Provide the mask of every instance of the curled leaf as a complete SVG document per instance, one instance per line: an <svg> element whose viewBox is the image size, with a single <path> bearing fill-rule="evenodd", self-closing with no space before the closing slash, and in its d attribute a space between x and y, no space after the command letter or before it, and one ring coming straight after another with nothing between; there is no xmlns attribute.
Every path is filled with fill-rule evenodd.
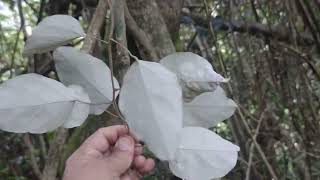
<svg viewBox="0 0 320 180"><path fill-rule="evenodd" d="M180 53L175 53L167 56L160 61L160 63L173 72L178 76L181 85L183 90L183 95L186 101L190 101L196 96L204 92L209 92L214 90L218 86L220 82L224 82L228 81L219 74L214 71L211 65L207 60L196 54L189 52L178 52Z"/></svg>
<svg viewBox="0 0 320 180"><path fill-rule="evenodd" d="M104 62L88 54L81 52L74 48L70 47L60 47L55 50L53 54L53 58L55 62L55 66L58 73L59 79L66 85L70 85L74 84L82 86L89 96L92 104L90 106L90 113L98 115L104 112L111 103L113 99L118 95L118 91L113 94L113 90L111 78L111 74L110 70ZM119 89L119 85L117 80L113 77L115 89Z"/></svg>
<svg viewBox="0 0 320 180"><path fill-rule="evenodd" d="M209 130L203 128L197 127L186 127L181 131L180 138L180 143L175 155L175 158L169 162L170 169L175 175L183 179L194 180L209 180L213 178L219 178L224 176L236 165L239 147L225 140L213 132Z"/></svg>
<svg viewBox="0 0 320 180"><path fill-rule="evenodd" d="M49 16L45 18L33 29L31 37L27 39L25 46L23 54L26 55L36 54L47 52L56 48L62 45L65 45L77 38L86 36L82 28L78 20L77 20L71 16L67 15L52 15L54 16Z"/></svg>
<svg viewBox="0 0 320 180"><path fill-rule="evenodd" d="M47 78L43 76L35 74L25 74L4 82L0 87L0 129L11 132L22 133L28 132L33 133L44 133L55 129L62 125L67 121L71 121L74 115L73 111L77 111L79 103L83 107L80 109L90 108L87 104L91 103L90 102L84 93L80 94L76 94L72 89L66 87L61 83L52 79ZM78 121L83 121L88 117L85 110L82 115L78 117Z"/></svg>
<svg viewBox="0 0 320 180"><path fill-rule="evenodd" d="M176 148L177 142L177 134L182 128L182 97L181 90L176 75L171 72L158 63L142 61L136 61L130 68L124 78L123 86L120 93L119 106L121 111L124 115L130 127L137 136L146 143L151 151L159 158L163 160L168 160L172 158Z"/></svg>
<svg viewBox="0 0 320 180"><path fill-rule="evenodd" d="M190 102L184 104L184 119L183 126L197 126L207 128L213 127L220 122L230 117L234 112L237 106L234 101L226 97L225 93L221 87L217 87L217 89L213 92L206 92L196 97Z"/></svg>

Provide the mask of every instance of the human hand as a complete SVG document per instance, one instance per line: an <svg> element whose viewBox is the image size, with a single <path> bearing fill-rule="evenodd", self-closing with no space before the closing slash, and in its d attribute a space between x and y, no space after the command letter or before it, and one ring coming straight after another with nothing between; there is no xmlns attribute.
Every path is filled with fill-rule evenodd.
<svg viewBox="0 0 320 180"><path fill-rule="evenodd" d="M155 164L154 160L148 159L142 155L143 149L141 144L137 143L133 135L128 134L128 129L124 126L118 125L99 129L84 142L67 160L63 180L138 180L144 174L152 170Z"/></svg>

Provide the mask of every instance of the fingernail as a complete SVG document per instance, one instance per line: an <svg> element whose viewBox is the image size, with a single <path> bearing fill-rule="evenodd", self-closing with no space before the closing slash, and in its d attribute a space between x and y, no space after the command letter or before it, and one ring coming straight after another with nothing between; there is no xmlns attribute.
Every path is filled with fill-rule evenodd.
<svg viewBox="0 0 320 180"><path fill-rule="evenodd" d="M122 151L131 151L129 150L133 149L133 143L130 139L129 137L120 137L116 144L116 147Z"/></svg>

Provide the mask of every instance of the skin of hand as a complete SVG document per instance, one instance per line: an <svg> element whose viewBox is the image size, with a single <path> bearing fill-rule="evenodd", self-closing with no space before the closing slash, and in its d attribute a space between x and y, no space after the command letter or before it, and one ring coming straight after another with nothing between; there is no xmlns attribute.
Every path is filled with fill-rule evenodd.
<svg viewBox="0 0 320 180"><path fill-rule="evenodd" d="M142 145L138 143L134 135L128 133L127 127L122 125L117 125L99 129L86 140L68 159L66 163L65 171L63 176L63 180L137 180L145 174L149 172L154 168L155 164L154 159L148 159L142 155L143 151Z"/></svg>

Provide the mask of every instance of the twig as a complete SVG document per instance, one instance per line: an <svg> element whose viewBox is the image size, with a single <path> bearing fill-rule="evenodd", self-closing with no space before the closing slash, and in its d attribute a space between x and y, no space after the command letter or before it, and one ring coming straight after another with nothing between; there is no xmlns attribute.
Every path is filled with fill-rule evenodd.
<svg viewBox="0 0 320 180"><path fill-rule="evenodd" d="M254 143L251 143L250 147L250 151L248 152L250 152L249 156L248 167L246 173L246 180L250 180L250 175L252 163L254 151ZM263 111L258 121L258 123L257 127L253 136L253 137L255 140L257 136L258 136L262 122L262 119L263 121L265 111Z"/></svg>
<svg viewBox="0 0 320 180"><path fill-rule="evenodd" d="M40 7L38 15L37 24L41 22L39 21L41 21L43 17L43 13L45 8L46 0L41 0L40 5Z"/></svg>
<svg viewBox="0 0 320 180"><path fill-rule="evenodd" d="M42 134L38 136L39 138L41 150L42 155L45 160L47 157L47 149L46 145L45 140Z"/></svg>
<svg viewBox="0 0 320 180"><path fill-rule="evenodd" d="M112 116L116 118L121 118L119 116L113 113L108 110L105 111L105 112Z"/></svg>
<svg viewBox="0 0 320 180"><path fill-rule="evenodd" d="M110 41L114 42L120 46L122 48L127 51L130 56L137 61L139 60L139 58L131 53L129 50L130 49L127 49L124 45L117 41L112 38L110 38Z"/></svg>
<svg viewBox="0 0 320 180"><path fill-rule="evenodd" d="M17 33L14 46L12 56L11 54L11 59L10 74L10 78L14 77L13 76L13 70L15 69L14 65L15 67L15 55L18 49L18 44L21 31L23 31L25 41L26 39L26 35L25 24L25 20L23 14L22 8L22 4L21 0L18 0L17 2L18 12L19 10L20 23L20 27Z"/></svg>
<svg viewBox="0 0 320 180"><path fill-rule="evenodd" d="M278 180L279 179L276 174L268 160L265 155L265 154L262 149L258 142L256 140L254 136L251 132L248 124L245 119L245 118L242 113L240 109L238 109L238 114L240 115L240 119L241 119L247 132L250 136L252 140L254 145L255 145L257 150L266 166L267 166L267 168L269 172L273 178L274 180Z"/></svg>
<svg viewBox="0 0 320 180"><path fill-rule="evenodd" d="M4 73L11 70L10 66L5 66L5 67L0 69L0 76L4 75L2 74Z"/></svg>
<svg viewBox="0 0 320 180"><path fill-rule="evenodd" d="M277 44L287 49L298 56L306 62L314 74L317 78L319 81L320 79L320 72L317 68L317 66L313 64L312 60L307 53L304 53L293 47L287 45L283 43L280 42Z"/></svg>
<svg viewBox="0 0 320 180"><path fill-rule="evenodd" d="M253 142L250 146L249 153L249 158L247 166L246 175L246 176L245 180L250 180L250 176L252 163L254 151L254 145Z"/></svg>
<svg viewBox="0 0 320 180"><path fill-rule="evenodd" d="M22 4L21 0L18 0L17 3L19 13L20 21L20 30L18 31L22 31L24 36L24 42L27 38L27 32L25 26L25 20L23 11ZM19 34L18 35L19 37Z"/></svg>
<svg viewBox="0 0 320 180"><path fill-rule="evenodd" d="M32 9L33 13L37 13L37 11L32 4L31 4L26 0L23 1Z"/></svg>
<svg viewBox="0 0 320 180"><path fill-rule="evenodd" d="M110 43L97 37L92 36L88 35L85 36L88 38L92 38L101 42L107 45ZM81 41L80 40L80 42L81 42Z"/></svg>
<svg viewBox="0 0 320 180"><path fill-rule="evenodd" d="M284 26L278 25L276 25L269 27L269 25L260 23L247 21L237 20L224 20L221 24L219 31L228 31L242 33L247 33L254 36L259 37L265 37L269 38L288 43L292 43L292 39L291 37L290 30ZM198 14L193 13L193 14L183 11L183 15L188 16L192 18L196 25L208 28L211 28L208 26L212 26L212 23L208 24L206 18L205 18ZM302 32L300 32L300 35L297 40L300 45L311 46L309 45L313 45L316 43L312 36L308 33Z"/></svg>

